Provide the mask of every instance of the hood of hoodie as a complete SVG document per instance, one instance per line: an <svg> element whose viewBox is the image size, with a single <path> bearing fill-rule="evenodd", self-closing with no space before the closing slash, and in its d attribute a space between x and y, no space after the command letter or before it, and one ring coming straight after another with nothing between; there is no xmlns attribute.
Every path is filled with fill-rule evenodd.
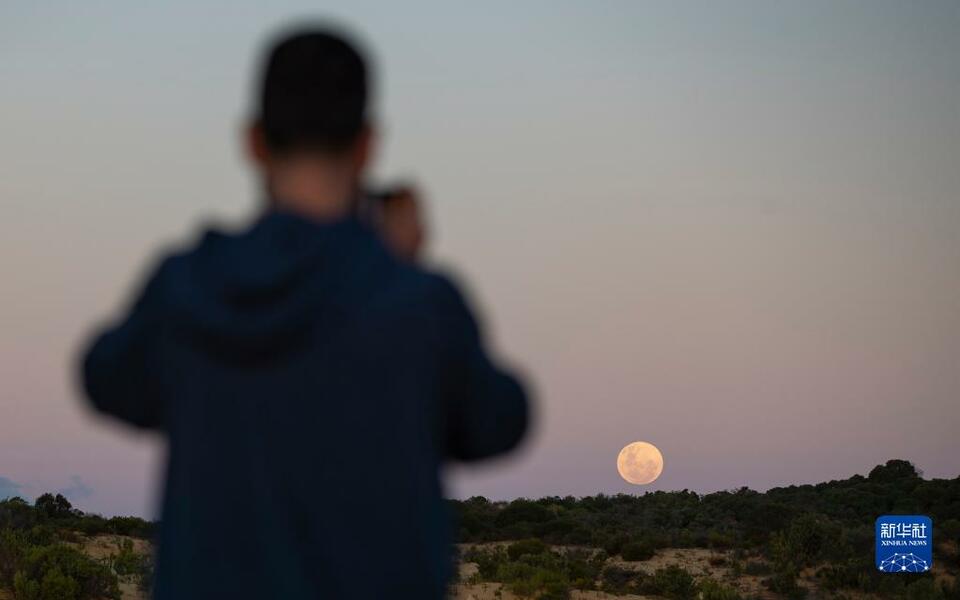
<svg viewBox="0 0 960 600"><path fill-rule="evenodd" d="M387 254L372 230L353 218L321 224L288 213L272 212L263 216L244 232L237 234L208 231L195 249L170 260L165 268L163 286L167 307L176 329L191 342L225 359L254 360L279 357L300 348L319 318L334 324L345 312L345 297L356 301L356 286L371 278L373 271L386 264Z"/></svg>

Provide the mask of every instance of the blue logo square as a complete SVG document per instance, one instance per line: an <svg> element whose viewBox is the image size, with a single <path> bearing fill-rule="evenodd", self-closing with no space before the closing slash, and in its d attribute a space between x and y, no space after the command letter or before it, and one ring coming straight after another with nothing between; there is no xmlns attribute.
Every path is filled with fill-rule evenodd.
<svg viewBox="0 0 960 600"><path fill-rule="evenodd" d="M914 515L886 515L878 518L875 524L875 560L877 569L884 572L915 573L929 571L932 567L932 544L933 538L932 521L928 516Z"/></svg>

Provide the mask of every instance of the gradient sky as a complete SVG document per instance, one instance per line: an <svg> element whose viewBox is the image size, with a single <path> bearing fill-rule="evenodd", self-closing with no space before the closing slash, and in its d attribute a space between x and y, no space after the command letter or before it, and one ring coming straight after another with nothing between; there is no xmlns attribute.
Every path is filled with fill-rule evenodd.
<svg viewBox="0 0 960 600"><path fill-rule="evenodd" d="M117 2L5 2L0 9L0 279L4 286L0 322L0 496L63 490L84 510L150 515L162 444L95 419L79 400L70 374L75 350L92 325L118 308L145 261L161 248L191 240L202 220L239 222L256 207L255 187L237 148L257 55L266 34L299 16L335 17L357 30L375 53L381 77L379 177L414 176L429 194L435 262L453 266L468 280L498 348L528 371L539 393L539 424L528 444L512 459L453 472L450 494L500 498L689 488L700 491L814 482L861 473L892 457L910 459L932 477L955 477L960 470L960 3L891 1L342 3L318 12L319 3L209 2ZM635 488L620 480L614 465L621 446L639 438L659 445L667 466L655 485Z"/></svg>

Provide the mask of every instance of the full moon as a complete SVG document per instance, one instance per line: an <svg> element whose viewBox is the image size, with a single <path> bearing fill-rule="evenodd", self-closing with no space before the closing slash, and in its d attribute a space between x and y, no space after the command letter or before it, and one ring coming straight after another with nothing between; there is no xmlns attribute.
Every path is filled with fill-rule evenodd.
<svg viewBox="0 0 960 600"><path fill-rule="evenodd" d="M622 478L632 484L641 485L651 483L657 479L662 472L664 464L662 455L658 448L652 444L642 441L636 441L625 446L620 452L617 458L617 469Z"/></svg>

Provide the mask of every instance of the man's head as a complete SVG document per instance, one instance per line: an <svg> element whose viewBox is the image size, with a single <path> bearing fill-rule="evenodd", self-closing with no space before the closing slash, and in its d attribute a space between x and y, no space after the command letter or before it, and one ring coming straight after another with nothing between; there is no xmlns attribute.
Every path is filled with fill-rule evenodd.
<svg viewBox="0 0 960 600"><path fill-rule="evenodd" d="M367 67L361 53L341 35L323 29L305 29L283 36L270 48L262 75L258 109L249 131L250 154L269 180L288 164L310 162L334 168L341 173L357 179L367 162L371 137L367 111L369 90Z"/></svg>

